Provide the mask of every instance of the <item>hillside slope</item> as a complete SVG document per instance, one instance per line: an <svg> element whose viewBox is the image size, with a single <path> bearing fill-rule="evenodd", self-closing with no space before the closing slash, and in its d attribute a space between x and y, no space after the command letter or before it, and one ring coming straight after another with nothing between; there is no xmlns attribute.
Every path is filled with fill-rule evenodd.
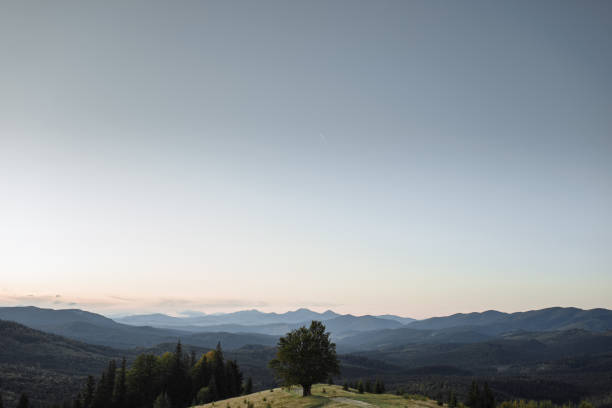
<svg viewBox="0 0 612 408"><path fill-rule="evenodd" d="M98 314L76 309L70 309L58 310L33 307L1 307L0 312L0 319L9 321L13 321L31 328L91 344L106 346L125 350L137 347L144 348L153 347L162 343L175 343L180 338L184 344L201 347L214 348L218 341L222 343L225 349L234 349L253 344L269 346L275 345L278 340L278 336L249 333L228 333L221 330L209 331L205 333L196 333L173 329L163 329L146 326L135 326L119 323Z"/></svg>
<svg viewBox="0 0 612 408"><path fill-rule="evenodd" d="M439 408L435 401L426 399L411 399L389 394L372 394L368 393L360 394L354 390L344 391L341 386L317 384L312 387L312 396L306 397L301 397L301 387L294 387L290 390L277 388L203 405L198 405L197 408L211 408L215 407L240 408L247 407L250 402L254 408L280 407L287 408L311 408L324 406L329 408L372 407L390 408L395 407L424 408Z"/></svg>
<svg viewBox="0 0 612 408"><path fill-rule="evenodd" d="M443 317L436 317L410 323L406 326L415 329L437 330L463 326L470 327L478 327L482 334L495 335L515 330L536 331L555 331L573 329L580 329L592 331L603 331L612 330L612 310L604 309L596 309L586 310L575 308L567 308L556 307L544 309L513 313L505 313L493 310L480 313L459 314Z"/></svg>
<svg viewBox="0 0 612 408"><path fill-rule="evenodd" d="M102 346L92 345L36 330L17 323L0 320L0 380L5 403L12 407L20 392L26 391L34 403L60 401L64 398L74 396L81 389L85 376L89 374L98 374L107 364L110 359L121 359L125 352ZM131 358L130 353L126 357Z"/></svg>

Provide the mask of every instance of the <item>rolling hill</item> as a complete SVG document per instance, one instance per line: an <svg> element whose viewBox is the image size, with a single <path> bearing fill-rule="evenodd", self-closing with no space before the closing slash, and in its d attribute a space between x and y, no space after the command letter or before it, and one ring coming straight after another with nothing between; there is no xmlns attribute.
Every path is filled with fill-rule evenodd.
<svg viewBox="0 0 612 408"><path fill-rule="evenodd" d="M0 320L0 363L1 383L5 401L9 403L17 398L20 391L27 391L31 399L35 401L60 401L64 398L74 395L81 389L85 375L99 373L107 364L110 359L119 359L123 356L131 357L131 353L100 346L88 344L32 329L17 323Z"/></svg>
<svg viewBox="0 0 612 408"><path fill-rule="evenodd" d="M374 330L382 328L398 327L414 321L414 319L387 314L379 316L363 316L341 315L329 310L323 313L315 312L304 308L280 314L276 313L266 313L255 310L249 310L223 314L176 317L160 314L134 315L116 318L117 322L133 325L147 325L160 328L172 328L190 331L209 331L248 332L267 334L283 334L292 329L308 324L313 320L323 321L332 332L339 335L345 335L349 331L355 331ZM341 326L351 324L353 328L345 328Z"/></svg>
<svg viewBox="0 0 612 408"><path fill-rule="evenodd" d="M374 407L388 408L393 407L424 408L439 408L435 401L425 398L412 399L408 397L385 394L358 393L353 389L344 392L341 386L317 384L312 387L312 396L306 397L300 397L301 387L294 387L290 389L276 388L238 397L198 406L198 408L227 407L243 408L250 404L254 408L264 408L272 406L290 408L312 408L324 406L329 408Z"/></svg>
<svg viewBox="0 0 612 408"><path fill-rule="evenodd" d="M525 312L509 313L494 311L488 311L480 313L459 314L443 317L436 317L410 323L408 327L416 329L437 330L463 326L470 327L478 327L483 334L495 335L516 330L535 331L553 331L573 329L581 329L593 331L603 331L612 330L612 310L604 309L596 309L586 310L575 308L567 308L556 307Z"/></svg>
<svg viewBox="0 0 612 408"><path fill-rule="evenodd" d="M152 347L162 343L175 343L179 338L186 344L196 346L213 348L220 341L227 349L238 348L248 344L275 345L279 336L268 336L263 334L215 332L201 333L172 329L163 329L146 326L135 326L118 323L101 315L76 309L55 310L32 307L5 307L0 309L0 319L13 321L35 329L92 344L101 345L120 349L143 348Z"/></svg>
<svg viewBox="0 0 612 408"><path fill-rule="evenodd" d="M173 326L207 326L228 325L251 326L260 326L274 324L294 324L314 320L325 321L340 316L340 315L330 310L323 313L318 313L305 308L294 310L282 314L276 313L267 313L256 310L247 310L229 313L219 314L201 314L193 316L181 317L174 317L162 314L131 315L115 319L118 322L135 325L149 325L159 327L163 325L164 327Z"/></svg>
<svg viewBox="0 0 612 408"><path fill-rule="evenodd" d="M485 341L493 337L470 328L461 327L437 330L420 330L409 327L402 327L394 329L388 329L364 332L342 338L337 341L338 349L343 351L358 350L374 350L391 348L409 344L432 344L455 343L473 343Z"/></svg>

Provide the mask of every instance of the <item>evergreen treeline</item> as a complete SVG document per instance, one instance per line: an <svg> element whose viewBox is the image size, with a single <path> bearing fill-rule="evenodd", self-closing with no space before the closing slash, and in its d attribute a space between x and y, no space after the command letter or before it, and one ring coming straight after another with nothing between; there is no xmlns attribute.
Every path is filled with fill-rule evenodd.
<svg viewBox="0 0 612 408"><path fill-rule="evenodd" d="M360 380L356 383L346 382L343 385L343 389L347 391L351 389L356 389L358 393L370 393L381 394L386 392L385 386L383 382L377 379L373 384L369 379L364 382Z"/></svg>
<svg viewBox="0 0 612 408"><path fill-rule="evenodd" d="M168 352L158 357L152 354L140 354L128 370L125 358L118 367L116 361L111 360L105 370L97 381L90 375L83 390L72 404L72 408L182 408L198 403L205 403L241 395L245 389L253 388L250 381L243 387L243 375L235 361L225 361L220 344L213 350L203 355L196 361L195 353L185 354L179 341L174 352Z"/></svg>
<svg viewBox="0 0 612 408"><path fill-rule="evenodd" d="M495 398L493 393L489 387L487 382L485 382L482 391L476 381L472 381L472 382L465 405L471 408L495 408Z"/></svg>
<svg viewBox="0 0 612 408"><path fill-rule="evenodd" d="M554 404L550 401L546 400L545 401L523 400L515 400L511 401L505 401L500 403L497 407L500 408L593 408L592 404L586 401L582 401L579 405L575 405L570 403L559 405Z"/></svg>

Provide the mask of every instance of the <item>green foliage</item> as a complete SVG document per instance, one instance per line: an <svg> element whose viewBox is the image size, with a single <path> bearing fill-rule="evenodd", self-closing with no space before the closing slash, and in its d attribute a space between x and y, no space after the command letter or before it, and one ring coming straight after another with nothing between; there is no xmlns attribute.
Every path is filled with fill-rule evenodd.
<svg viewBox="0 0 612 408"><path fill-rule="evenodd" d="M205 404L215 400L214 395L209 387L202 387L198 392L197 394L196 401L201 404Z"/></svg>
<svg viewBox="0 0 612 408"><path fill-rule="evenodd" d="M383 382L377 379L375 383L374 390L375 393L377 394L381 394L385 392L385 387Z"/></svg>
<svg viewBox="0 0 612 408"><path fill-rule="evenodd" d="M495 408L495 399L493 394L486 381L481 392L479 386L476 381L472 381L468 394L466 405L471 408Z"/></svg>
<svg viewBox="0 0 612 408"><path fill-rule="evenodd" d="M363 394L365 389L364 385L362 381L359 381L357 385L357 387L358 393Z"/></svg>
<svg viewBox="0 0 612 408"><path fill-rule="evenodd" d="M120 369L114 385L115 386L113 394L113 404L114 408L127 408L127 399L126 376L126 361L125 356L122 360L121 367Z"/></svg>
<svg viewBox="0 0 612 408"><path fill-rule="evenodd" d="M111 360L97 383L90 376L83 391L82 406L77 408L147 408L153 406L177 408L188 407L192 402L205 403L240 395L242 385L242 373L235 361L224 361L220 343L217 349L208 353L197 361L193 353L185 354L179 340L173 353L167 352L159 357L152 354L142 354L137 357L128 371L124 358L118 370L115 360Z"/></svg>
<svg viewBox="0 0 612 408"><path fill-rule="evenodd" d="M349 391L349 386L348 382L344 382L343 387L342 387L344 391Z"/></svg>
<svg viewBox="0 0 612 408"><path fill-rule="evenodd" d="M331 375L340 374L339 363L336 353L336 345L330 341L330 334L325 332L325 326L320 322L313 320L309 328L303 327L290 332L279 340L276 358L270 361L269 365L278 378L282 380L285 386L300 384L303 389L303 396L311 395L311 388L313 384L325 381Z"/></svg>
<svg viewBox="0 0 612 408"><path fill-rule="evenodd" d="M171 408L172 406L169 398L168 397L167 393L161 393L155 400L153 406L153 408Z"/></svg>
<svg viewBox="0 0 612 408"><path fill-rule="evenodd" d="M530 400L512 400L510 401L504 401L497 405L497 408L576 408L576 406L570 403L561 405L554 404L549 400L542 400L538 401ZM593 406L590 402L586 401L581 401L577 408L593 408Z"/></svg>
<svg viewBox="0 0 612 408"><path fill-rule="evenodd" d="M448 402L449 408L456 408L458 405L458 403L456 395L453 391L450 391L449 396L449 404Z"/></svg>
<svg viewBox="0 0 612 408"><path fill-rule="evenodd" d="M248 377L247 381L244 387L244 394L251 394L253 391L253 385L252 378L250 377Z"/></svg>

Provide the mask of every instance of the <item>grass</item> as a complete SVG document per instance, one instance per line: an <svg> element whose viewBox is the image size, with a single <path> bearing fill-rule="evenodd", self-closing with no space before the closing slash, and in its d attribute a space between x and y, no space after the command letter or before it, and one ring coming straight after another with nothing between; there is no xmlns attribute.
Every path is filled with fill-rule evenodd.
<svg viewBox="0 0 612 408"><path fill-rule="evenodd" d="M355 390L344 391L341 386L318 384L312 387L312 396L306 397L301 397L301 387L294 387L290 390L277 388L272 391L268 390L198 406L200 408L304 408L326 407L333 408L378 407L382 408L393 407L416 408L439 408L435 401L423 397L411 398L389 394L372 394L368 393L360 394Z"/></svg>

